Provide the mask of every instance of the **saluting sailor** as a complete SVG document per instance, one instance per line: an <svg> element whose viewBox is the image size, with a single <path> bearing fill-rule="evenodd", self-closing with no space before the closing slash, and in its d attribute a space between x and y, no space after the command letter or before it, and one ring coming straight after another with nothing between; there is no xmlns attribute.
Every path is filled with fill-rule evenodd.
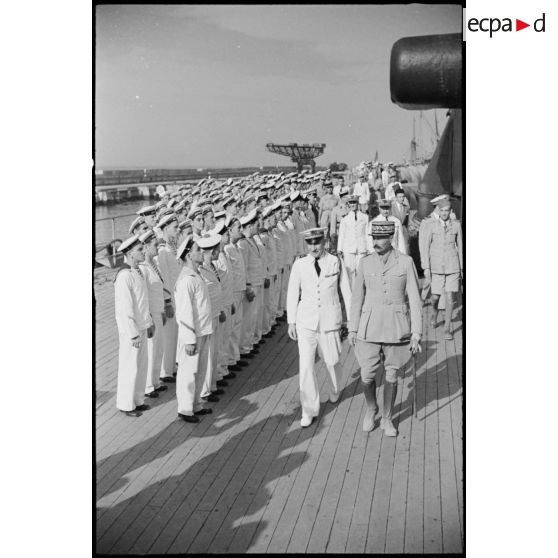
<svg viewBox="0 0 558 558"><path fill-rule="evenodd" d="M114 281L115 287L115 314L119 335L119 353L116 404L117 408L128 416L138 417L150 407L144 403L148 363L147 352L147 339L153 336L154 328L149 309L148 292L145 280L138 266L144 259L144 250L138 236L132 236L124 241L117 250L125 256L126 265L118 271Z"/></svg>
<svg viewBox="0 0 558 558"><path fill-rule="evenodd" d="M397 431L392 422L393 407L397 391L397 373L408 361L412 352L420 351L420 342L422 330L422 305L419 292L417 273L412 258L393 249L392 242L395 226L391 221L372 221L371 229L375 251L360 261L352 293L349 326L349 341L355 348L355 354L361 368L361 377L367 408L362 429L367 432L373 430L378 409L376 398L376 387L375 376L381 362L381 352L385 358L384 364L385 374L383 393L383 408L381 426L386 436L397 436Z"/></svg>
<svg viewBox="0 0 558 558"><path fill-rule="evenodd" d="M306 242L308 255L295 261L292 268L288 287L287 304L288 333L291 339L298 341L299 353L299 380L302 411L301 427L308 427L314 417L318 416L320 403L318 384L314 368L316 349L320 351L327 368L330 387L329 399L333 403L337 402L340 392L340 371L337 365L341 351L340 329L342 325L342 310L338 292L340 276L340 263L338 258L325 251L325 231L322 227L305 231L303 235Z"/></svg>

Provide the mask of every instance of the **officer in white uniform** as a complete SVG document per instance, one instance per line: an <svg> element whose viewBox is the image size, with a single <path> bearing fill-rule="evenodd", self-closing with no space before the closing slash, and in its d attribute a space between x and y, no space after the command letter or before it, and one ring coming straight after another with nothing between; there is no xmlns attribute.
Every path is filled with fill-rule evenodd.
<svg viewBox="0 0 558 558"><path fill-rule="evenodd" d="M120 246L118 251L125 255L126 266L120 269L115 278L115 314L119 335L119 352L116 407L128 416L136 417L141 416L142 412L150 407L144 403L148 361L147 356L147 339L153 336L154 328L149 309L147 285L138 265L144 258L144 249L137 236L132 236L124 241Z"/></svg>
<svg viewBox="0 0 558 558"><path fill-rule="evenodd" d="M299 354L299 378L302 413L301 426L306 427L311 424L313 417L318 416L320 403L318 385L314 369L315 356L317 347L327 367L330 386L330 401L334 403L338 401L340 390L340 371L337 365L341 351L340 329L342 324L342 311L338 293L338 285L340 277L340 263L338 258L325 251L325 228L317 228L304 231L303 235L307 244L308 255L295 261L292 268L288 286L287 303L288 335L294 340L298 340Z"/></svg>
<svg viewBox="0 0 558 558"><path fill-rule="evenodd" d="M352 287L360 259L368 253L366 241L366 228L368 224L368 219L367 215L357 210L358 200L358 196L352 196L347 199L348 213L341 220L339 228L339 233L337 245L337 252L342 258L350 280L351 286Z"/></svg>

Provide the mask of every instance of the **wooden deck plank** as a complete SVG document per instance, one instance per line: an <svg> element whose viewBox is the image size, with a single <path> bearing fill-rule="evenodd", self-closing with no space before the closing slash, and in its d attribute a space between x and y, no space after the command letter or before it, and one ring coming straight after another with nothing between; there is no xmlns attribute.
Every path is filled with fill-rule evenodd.
<svg viewBox="0 0 558 558"><path fill-rule="evenodd" d="M427 377L426 390L426 403L424 419L425 423L425 470L424 493L424 553L441 553L443 549L442 543L440 477L440 459L438 429L438 385L439 361L437 357L437 350L443 339L443 326L439 325L435 330L436 348L433 353L436 364L436 368L431 368Z"/></svg>
<svg viewBox="0 0 558 558"><path fill-rule="evenodd" d="M413 410L413 375L412 370L413 362L411 358L405 369L405 375L399 382L399 390L398 397L399 403L394 410L394 423L399 431L396 440L395 454L391 485L389 508L386 529L386 539L384 547L386 553L403 553L405 544L405 518L407 502L407 494L409 474L410 445L412 432Z"/></svg>
<svg viewBox="0 0 558 558"><path fill-rule="evenodd" d="M280 478L274 492L274 497L266 507L258 523L250 546L247 551L251 553L258 552L266 552L274 535L276 530L282 528L279 524L284 515L284 511L293 492L300 496L302 491L301 487L307 486L308 478L312 473L316 465L316 454L319 450L321 442L318 440L323 440L331 423L330 413L325 414L322 412L314 421L311 426L301 430L301 442L296 446L297 451L290 455L286 465L288 473ZM317 372L321 390L325 382L325 370L321 369L323 362ZM343 364L347 358L349 354L347 350L342 357ZM297 515L300 510L296 510Z"/></svg>
<svg viewBox="0 0 558 558"><path fill-rule="evenodd" d="M359 429L361 412L364 402L364 397L361 392L358 379L352 391L350 401L344 401L343 405L350 405L339 443L335 449L335 454L320 505L317 511L317 516L305 551L311 553L325 553L331 534L337 508L339 504L346 475L349 473L348 465L354 440L356 436L362 437L363 432ZM291 539L291 546L294 552L299 551Z"/></svg>
<svg viewBox="0 0 558 558"><path fill-rule="evenodd" d="M417 418L412 420L411 431L411 438L409 464L409 476L406 497L405 530L405 541L404 552L409 553L422 554L424 530L423 522L424 512L424 461L425 429L424 418L426 402L426 380L430 367L435 365L433 349L430 345L432 341L432 331L428 329L429 312L423 311L423 328L424 336L421 344L424 351L417 356L417 383L416 387L417 413Z"/></svg>

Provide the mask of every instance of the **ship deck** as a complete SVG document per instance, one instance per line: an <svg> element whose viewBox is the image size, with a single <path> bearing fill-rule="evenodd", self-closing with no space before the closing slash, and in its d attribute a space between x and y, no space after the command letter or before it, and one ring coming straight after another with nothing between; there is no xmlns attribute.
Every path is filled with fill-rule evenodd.
<svg viewBox="0 0 558 558"><path fill-rule="evenodd" d="M178 421L174 383L157 399L145 399L152 407L139 418L125 417L115 406L118 346L113 297L112 272L95 273L96 321L96 550L102 554L231 553L461 553L463 549L462 376L462 333L460 317L455 323L454 341L444 341L442 327L429 327L430 305L424 308L422 353L417 357L416 386L410 362L399 382L394 422L400 432L397 438L386 437L378 427L371 433L363 433L364 402L355 355L344 340L341 361L343 365L342 394L337 404L329 404L323 362L316 363L321 389L321 415L307 428L300 428L297 344L289 339L284 321L260 349L260 353L228 385L212 413L194 425ZM417 417L413 415L413 389L416 393Z"/></svg>

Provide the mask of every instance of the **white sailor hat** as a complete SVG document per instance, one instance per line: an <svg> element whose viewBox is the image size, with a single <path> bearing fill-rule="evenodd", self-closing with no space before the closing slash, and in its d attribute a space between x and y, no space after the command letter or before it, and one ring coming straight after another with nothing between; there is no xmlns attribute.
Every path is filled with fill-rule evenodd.
<svg viewBox="0 0 558 558"><path fill-rule="evenodd" d="M188 217L193 220L199 215L202 215L202 210L199 206L197 207L193 207L188 214Z"/></svg>
<svg viewBox="0 0 558 558"><path fill-rule="evenodd" d="M431 202L434 205L438 204L440 202L445 199L449 200L449 195L447 194L442 194L432 199Z"/></svg>
<svg viewBox="0 0 558 558"><path fill-rule="evenodd" d="M167 204L168 209L169 208L172 208L173 206L177 201L175 198L171 198Z"/></svg>
<svg viewBox="0 0 558 558"><path fill-rule="evenodd" d="M158 185L156 189L156 193L161 197L162 197L167 194L167 193L164 186L162 185Z"/></svg>
<svg viewBox="0 0 558 558"><path fill-rule="evenodd" d="M138 215L144 216L149 215L153 215L155 214L157 210L157 206L156 205L153 205L149 206L145 206L141 208L135 213Z"/></svg>
<svg viewBox="0 0 558 558"><path fill-rule="evenodd" d="M162 207L166 207L166 203L165 202L161 200L162 201L157 202L157 204L155 204L155 206L157 210L161 208Z"/></svg>
<svg viewBox="0 0 558 558"><path fill-rule="evenodd" d="M236 201L234 196L230 196L222 201L222 207L225 208L231 204Z"/></svg>
<svg viewBox="0 0 558 558"><path fill-rule="evenodd" d="M158 222L157 225L160 229L164 227L173 221L176 221L178 224L178 219L176 214L174 213L164 215Z"/></svg>
<svg viewBox="0 0 558 558"><path fill-rule="evenodd" d="M202 207L202 214L204 215L210 212L213 212L213 207L210 205L204 205L206 206Z"/></svg>
<svg viewBox="0 0 558 558"><path fill-rule="evenodd" d="M149 229L149 230L143 233L138 237L140 242L144 244L151 240L155 237L155 232L151 229Z"/></svg>
<svg viewBox="0 0 558 558"><path fill-rule="evenodd" d="M257 216L257 211L254 209L244 216L239 219L241 225L244 226L250 224L256 220Z"/></svg>
<svg viewBox="0 0 558 558"><path fill-rule="evenodd" d="M129 228L129 234L133 234L132 233L135 228L145 222L143 216L137 216L132 222Z"/></svg>
<svg viewBox="0 0 558 558"><path fill-rule="evenodd" d="M175 207L175 211L179 211L183 209L187 203L186 200L181 200L183 201L178 202Z"/></svg>
<svg viewBox="0 0 558 558"><path fill-rule="evenodd" d="M200 237L196 241L199 247L203 249L211 249L215 247L220 243L222 238L220 234L212 234Z"/></svg>
<svg viewBox="0 0 558 558"><path fill-rule="evenodd" d="M226 231L227 227L225 219L220 219L216 224L214 228L210 231L209 230L210 235L222 235L224 231L225 233Z"/></svg>
<svg viewBox="0 0 558 558"><path fill-rule="evenodd" d="M192 227L192 223L191 219L187 218L186 219L180 222L179 225L179 230L181 230L181 231L187 228L191 228Z"/></svg>
<svg viewBox="0 0 558 558"><path fill-rule="evenodd" d="M303 237L305 241L308 241L317 239L321 239L325 237L326 228L319 227L317 228L313 228L305 230L300 233Z"/></svg>
<svg viewBox="0 0 558 558"><path fill-rule="evenodd" d="M117 251L120 253L125 253L131 249L133 247L140 242L139 239L138 235L133 235L122 242L119 247Z"/></svg>
<svg viewBox="0 0 558 558"><path fill-rule="evenodd" d="M224 218L226 216L226 212L224 211L218 211L214 213L214 219L217 220Z"/></svg>
<svg viewBox="0 0 558 558"><path fill-rule="evenodd" d="M275 204L271 205L268 205L267 207L263 209L262 213L262 217L265 218L269 216L274 210L273 207Z"/></svg>
<svg viewBox="0 0 558 558"><path fill-rule="evenodd" d="M295 201L300 198L300 192L297 190L295 191L290 192L290 199L291 201Z"/></svg>
<svg viewBox="0 0 558 558"><path fill-rule="evenodd" d="M182 259L182 256L189 252L191 249L194 243L194 237L191 235L186 235L186 236L183 241L180 245L177 250L176 259L178 260Z"/></svg>

